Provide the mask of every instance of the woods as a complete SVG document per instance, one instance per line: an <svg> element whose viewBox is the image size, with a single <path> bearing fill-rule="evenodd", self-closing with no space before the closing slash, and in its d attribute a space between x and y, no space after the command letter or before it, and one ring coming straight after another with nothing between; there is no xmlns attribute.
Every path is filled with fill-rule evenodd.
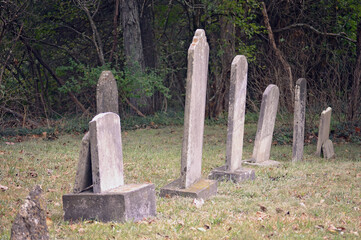
<svg viewBox="0 0 361 240"><path fill-rule="evenodd" d="M259 111L262 93L268 84L276 84L280 91L280 109L284 112L293 113L293 88L297 78L306 78L308 83L308 112L317 114L327 106L331 106L338 120L354 122L360 120L361 42L361 5L358 0L285 1L226 0L131 0L50 0L46 1L26 0L0 0L0 124L4 127L26 126L31 127L44 124L47 119L95 113L95 92L96 84L102 70L112 70L117 82L120 98L120 115L125 116L133 114L152 114L159 111L183 111L187 62L187 50L196 29L205 29L210 47L206 110L206 118L217 118L228 111L229 82L231 61L236 54L245 55L249 63L247 101L247 111Z"/></svg>

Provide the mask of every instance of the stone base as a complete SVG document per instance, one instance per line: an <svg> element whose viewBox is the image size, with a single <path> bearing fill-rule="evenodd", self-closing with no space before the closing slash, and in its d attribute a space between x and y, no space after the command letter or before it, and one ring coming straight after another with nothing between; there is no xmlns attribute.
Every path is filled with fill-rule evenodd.
<svg viewBox="0 0 361 240"><path fill-rule="evenodd" d="M160 196L163 197L170 196L170 197L174 196L178 196L194 198L201 198L205 200L209 199L212 196L216 195L217 191L217 181L213 180L206 179L202 179L195 183L191 186L188 188L184 189L180 188L180 185L181 179L179 178L163 187L160 192Z"/></svg>
<svg viewBox="0 0 361 240"><path fill-rule="evenodd" d="M254 180L255 178L255 170L251 169L240 168L233 172L231 172L226 170L226 166L222 166L212 170L208 177L210 179L221 181L232 181L236 183L248 180Z"/></svg>
<svg viewBox="0 0 361 240"><path fill-rule="evenodd" d="M268 167L276 167L280 165L281 165L281 163L277 161L271 160L269 160L261 162L254 162L253 159L248 159L250 160L246 160L242 163L244 164L253 166Z"/></svg>
<svg viewBox="0 0 361 240"><path fill-rule="evenodd" d="M130 184L121 186L103 193L86 192L74 194L69 194L63 195L63 200L64 220L67 221L92 220L96 220L104 222L115 221L113 222L139 221L147 217L156 215L156 211L155 188L154 184Z"/></svg>

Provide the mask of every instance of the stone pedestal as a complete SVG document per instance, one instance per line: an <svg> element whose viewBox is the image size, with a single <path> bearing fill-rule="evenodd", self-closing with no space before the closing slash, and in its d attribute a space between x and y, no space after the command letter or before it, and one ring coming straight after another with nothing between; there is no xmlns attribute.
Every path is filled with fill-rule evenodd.
<svg viewBox="0 0 361 240"><path fill-rule="evenodd" d="M100 193L86 192L74 194L69 194L63 195L63 200L64 220L68 221L95 220L104 222L108 222L112 221L116 222L135 221L139 221L147 217L156 215L155 187L154 184L128 184L130 185L125 185L109 190L106 192Z"/></svg>
<svg viewBox="0 0 361 240"><path fill-rule="evenodd" d="M234 171L228 171L226 166L222 166L212 170L208 177L208 178L213 179L218 181L222 181L226 180L227 181L231 181L236 183L248 180L254 180L255 178L255 171L252 169L240 168Z"/></svg>
<svg viewBox="0 0 361 240"><path fill-rule="evenodd" d="M167 197L178 196L194 198L201 198L205 200L209 199L212 196L216 195L217 191L217 181L213 180L205 179L201 179L187 188L181 188L182 184L182 182L181 178L179 178L165 186L161 189L160 194L161 197Z"/></svg>
<svg viewBox="0 0 361 240"><path fill-rule="evenodd" d="M255 162L255 160L253 159L249 159L244 162L245 165L257 166L262 167L267 167L271 166L275 167L281 165L281 163L277 161L272 160L268 160L261 162Z"/></svg>

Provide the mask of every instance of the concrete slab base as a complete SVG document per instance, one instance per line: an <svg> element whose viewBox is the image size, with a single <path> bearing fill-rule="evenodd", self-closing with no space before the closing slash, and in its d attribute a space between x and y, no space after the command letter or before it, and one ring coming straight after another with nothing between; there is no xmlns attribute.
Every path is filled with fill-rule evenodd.
<svg viewBox="0 0 361 240"><path fill-rule="evenodd" d="M194 198L201 198L205 200L206 200L215 195L216 195L217 191L217 181L213 180L205 179L201 179L197 182L188 188L184 189L180 188L181 179L179 178L163 187L160 191L160 196L163 197L169 196L170 197L174 196L178 196Z"/></svg>
<svg viewBox="0 0 361 240"><path fill-rule="evenodd" d="M231 172L226 170L226 166L222 166L212 170L208 177L210 179L221 181L232 181L236 183L248 180L254 180L255 178L255 171L252 169L248 169L242 168L235 170L237 171Z"/></svg>
<svg viewBox="0 0 361 240"><path fill-rule="evenodd" d="M252 159L248 160L245 160L243 163L243 164L252 166L267 167L276 167L280 165L281 165L281 163L277 161L271 160L269 160L261 162L256 162L252 161Z"/></svg>
<svg viewBox="0 0 361 240"><path fill-rule="evenodd" d="M155 188L154 184L130 184L128 185L124 185L110 190L104 193L82 192L84 193L69 194L63 195L63 200L64 220L67 221L95 220L104 222L108 222L112 221L116 222L135 221L139 221L147 217L156 215L156 209Z"/></svg>

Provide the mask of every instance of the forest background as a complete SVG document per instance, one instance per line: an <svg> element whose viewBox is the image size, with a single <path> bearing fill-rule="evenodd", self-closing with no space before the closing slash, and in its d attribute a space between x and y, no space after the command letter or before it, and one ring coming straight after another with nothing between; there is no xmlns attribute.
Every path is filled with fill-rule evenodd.
<svg viewBox="0 0 361 240"><path fill-rule="evenodd" d="M276 84L280 89L280 113L293 113L293 88L298 78L306 78L308 82L308 100L307 111L310 116L317 116L328 106L332 106L335 119L359 127L361 108L361 3L357 0L272 0L261 2L253 0L34 0L0 0L0 130L17 127L37 128L43 126L51 127L57 120L77 116L93 116L96 112L96 84L102 70L111 70L115 76L118 86L120 106L120 114L122 118L133 115L148 116L158 113L183 112L187 66L187 52L196 28L205 29L210 48L210 55L206 107L206 117L212 119L224 117L227 113L230 70L232 60L237 54L245 55L249 62L247 101L247 112L258 112L263 91L269 83Z"/></svg>

